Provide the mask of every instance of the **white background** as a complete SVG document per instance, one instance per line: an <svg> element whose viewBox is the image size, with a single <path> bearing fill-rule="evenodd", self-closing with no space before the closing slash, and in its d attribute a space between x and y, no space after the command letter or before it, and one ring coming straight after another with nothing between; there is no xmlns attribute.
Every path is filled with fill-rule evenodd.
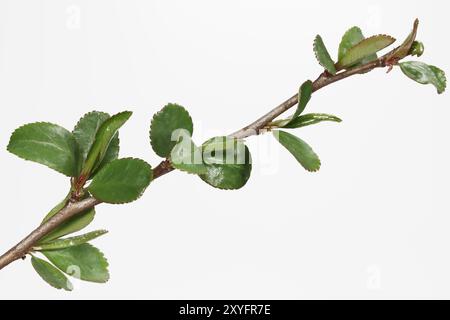
<svg viewBox="0 0 450 320"><path fill-rule="evenodd" d="M41 280L33 271L28 260L16 262L0 272L0 298L90 298L201 299L400 298L450 298L450 214L448 196L450 173L449 132L449 94L438 96L433 87L415 84L396 69L390 75L381 70L342 81L316 93L308 106L308 111L333 113L345 119L341 124L328 123L298 130L298 134L312 145L324 163L319 173L306 173L290 154L273 143L271 136L248 139L255 163L252 178L244 189L226 192L213 189L194 176L176 172L154 182L138 202L121 206L101 205L90 229L107 228L111 232L95 242L110 260L111 281L104 285L75 281L76 290L71 293L56 291ZM121 131L121 156L138 156L155 165L160 161L148 145L149 118L167 102L176 102L188 107L196 125L194 138L199 142L212 135L229 133L242 127L295 93L301 82L322 72L312 53L312 39L319 32L335 58L343 31L356 24L367 34L390 33L401 41L410 31L414 17L422 19L418 38L425 43L426 53L421 59L449 71L448 1L205 1L0 1L0 140L1 175L0 250L5 251L38 225L44 214L65 195L69 183L64 176L37 164L23 161L5 151L11 132L20 125L36 121L50 121L71 129L81 115L93 109L114 113L128 108L135 114Z"/></svg>

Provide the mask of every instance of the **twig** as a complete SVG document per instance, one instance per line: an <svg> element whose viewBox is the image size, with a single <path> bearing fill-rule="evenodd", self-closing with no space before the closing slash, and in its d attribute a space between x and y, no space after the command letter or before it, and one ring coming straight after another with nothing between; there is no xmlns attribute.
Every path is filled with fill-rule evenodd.
<svg viewBox="0 0 450 320"><path fill-rule="evenodd" d="M46 222L33 231L26 237L2 256L0 258L0 270L12 262L25 256L38 241L46 235L48 234L60 225L72 217L88 209L92 208L102 202L92 197L90 197L78 202L69 202L65 207Z"/></svg>
<svg viewBox="0 0 450 320"><path fill-rule="evenodd" d="M14 247L0 257L0 270L12 262L21 258L30 252L37 242L64 222L78 214L101 203L102 202L92 197L76 202L71 202L58 213L46 222L33 231ZM244 128L228 136L241 139L260 134L262 129L276 118L294 106L298 103L298 94L296 94L260 118ZM313 83L313 92L314 92L333 83L354 75L368 72L376 68L387 67L386 59L395 49L379 59L378 59L360 66L339 73L335 75L331 75L325 72L320 75ZM170 161L166 159L153 169L154 179L158 178L174 170L170 163Z"/></svg>

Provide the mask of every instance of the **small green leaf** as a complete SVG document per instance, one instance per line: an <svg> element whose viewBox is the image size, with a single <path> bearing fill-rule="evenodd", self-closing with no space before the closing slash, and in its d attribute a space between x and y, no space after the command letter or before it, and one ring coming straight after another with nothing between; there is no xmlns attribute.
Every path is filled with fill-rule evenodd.
<svg viewBox="0 0 450 320"><path fill-rule="evenodd" d="M193 125L191 117L184 107L176 104L167 104L162 110L155 114L152 120L150 128L150 140L152 147L156 154L162 157L169 157L171 151L178 141L172 137L177 133L177 130L186 130L192 137L193 129Z"/></svg>
<svg viewBox="0 0 450 320"><path fill-rule="evenodd" d="M109 278L108 263L103 254L97 248L87 243L85 243L80 245L58 250L42 251L43 254L58 268L65 273L76 278L87 281L102 283L107 282Z"/></svg>
<svg viewBox="0 0 450 320"><path fill-rule="evenodd" d="M346 55L348 51L363 40L366 39L365 38L360 28L356 26L354 26L347 31L342 38L339 47L338 60L340 60ZM358 63L354 64L356 65L364 64L377 59L377 53L370 55L365 58Z"/></svg>
<svg viewBox="0 0 450 320"><path fill-rule="evenodd" d="M109 232L105 230L97 230L82 235L68 238L54 240L40 244L32 249L36 251L55 250L62 249L70 247L77 246L95 239Z"/></svg>
<svg viewBox="0 0 450 320"><path fill-rule="evenodd" d="M101 125L110 117L109 114L102 112L94 111L86 114L81 118L75 126L72 132L78 144L80 152L81 163L84 163L95 139L96 134Z"/></svg>
<svg viewBox="0 0 450 320"><path fill-rule="evenodd" d="M87 156L95 140L97 132L105 121L110 118L110 115L103 112L93 111L84 115L75 126L73 133L79 147L79 165L81 171L81 166L83 166L87 158ZM105 164L117 158L119 151L119 142L118 131L112 139L107 149L102 162L99 166L100 169Z"/></svg>
<svg viewBox="0 0 450 320"><path fill-rule="evenodd" d="M308 114L302 115L298 117L282 128L291 129L298 128L316 124L325 121L341 122L343 120L333 115L325 114L311 113L313 114Z"/></svg>
<svg viewBox="0 0 450 320"><path fill-rule="evenodd" d="M444 92L446 88L446 77L444 71L434 66L425 64L425 63L414 61L407 61L399 64L401 69L406 76L417 82L421 84L431 84L435 86L437 90L438 94L440 94Z"/></svg>
<svg viewBox="0 0 450 320"><path fill-rule="evenodd" d="M76 176L78 167L77 163L78 155L77 145L74 137L71 132L57 125L43 122L38 122L25 125L15 130L10 139L7 149L10 152L24 159L36 162L47 166L69 177Z"/></svg>
<svg viewBox="0 0 450 320"><path fill-rule="evenodd" d="M298 105L296 110L290 121L286 124L286 126L293 122L304 110L310 99L312 94L313 88L313 86L312 81L308 80L302 84L299 89L298 97Z"/></svg>
<svg viewBox="0 0 450 320"><path fill-rule="evenodd" d="M153 173L150 165L143 160L131 158L125 158L123 159L114 160L106 165L94 176L92 181L88 188L88 190L95 198L104 202L116 204L132 202L140 197L152 180Z"/></svg>
<svg viewBox="0 0 450 320"><path fill-rule="evenodd" d="M365 39L361 41L357 44L348 50L344 56L339 60L336 66L337 70L345 69L354 66L355 64L385 48L395 42L395 38L387 35L377 35Z"/></svg>
<svg viewBox="0 0 450 320"><path fill-rule="evenodd" d="M360 28L356 26L355 26L346 31L346 32L343 36L340 43L339 47L338 56L338 60L340 60L346 55L347 51L353 47L361 41L365 39L362 32Z"/></svg>
<svg viewBox="0 0 450 320"><path fill-rule="evenodd" d="M69 192L67 196L54 207L52 208L44 218L42 222L43 223L47 221L61 210L65 207L69 200L71 196L71 192Z"/></svg>
<svg viewBox="0 0 450 320"><path fill-rule="evenodd" d="M53 287L57 289L63 289L67 291L72 291L73 287L71 283L64 274L52 265L46 261L42 259L32 256L31 261L32 265L35 270L43 280Z"/></svg>
<svg viewBox="0 0 450 320"><path fill-rule="evenodd" d="M53 240L73 233L82 230L92 222L95 216L95 208L92 208L85 211L74 216L61 224L48 234L39 240L39 244ZM61 210L67 203L70 197L68 196L51 210L42 221L42 225ZM89 197L89 194L86 194L85 197Z"/></svg>
<svg viewBox="0 0 450 320"><path fill-rule="evenodd" d="M247 182L250 176L252 167L250 151L241 140L225 137L216 137L205 142L202 146L204 162L206 166L206 173L199 175L201 179L216 188L229 190L242 188Z"/></svg>
<svg viewBox="0 0 450 320"><path fill-rule="evenodd" d="M317 35L314 41L313 47L316 58L320 65L325 68L328 72L334 75L336 72L335 64L327 50L322 39L320 35Z"/></svg>
<svg viewBox="0 0 450 320"><path fill-rule="evenodd" d="M42 238L39 243L43 242L47 242L76 232L81 230L88 226L94 219L95 215L95 210L96 209L92 208L87 210L82 213L78 214L61 224L55 229L47 235Z"/></svg>
<svg viewBox="0 0 450 320"><path fill-rule="evenodd" d="M111 142L116 136L117 132L130 117L133 113L129 111L125 111L114 115L103 122L97 131L95 137L95 139L87 155L85 163L81 172L81 176L85 177L89 177L91 173L95 171L102 163L104 159Z"/></svg>
<svg viewBox="0 0 450 320"><path fill-rule="evenodd" d="M419 57L423 55L424 51L424 47L423 43L418 41L414 41L409 52L410 55Z"/></svg>
<svg viewBox="0 0 450 320"><path fill-rule="evenodd" d="M185 136L171 151L170 160L173 167L179 170L194 174L204 174L208 171L203 161L202 148L197 147L194 143L189 136Z"/></svg>
<svg viewBox="0 0 450 320"><path fill-rule="evenodd" d="M289 133L282 131L274 131L273 133L276 139L289 151L306 170L311 172L318 171L320 168L321 162L317 155L308 144L299 138Z"/></svg>
<svg viewBox="0 0 450 320"><path fill-rule="evenodd" d="M93 171L90 178L94 176L97 172L107 164L112 161L117 159L119 155L120 147L119 132L117 132L111 141L107 149L102 161L100 163Z"/></svg>

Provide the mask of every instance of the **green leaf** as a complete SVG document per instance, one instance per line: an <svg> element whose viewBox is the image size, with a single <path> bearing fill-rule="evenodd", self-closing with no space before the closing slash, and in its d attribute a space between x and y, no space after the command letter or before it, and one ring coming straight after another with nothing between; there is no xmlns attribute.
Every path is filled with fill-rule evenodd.
<svg viewBox="0 0 450 320"><path fill-rule="evenodd" d="M339 118L333 115L326 114L312 113L313 114L308 114L302 115L298 117L292 121L287 125L282 128L286 128L291 129L303 127L316 124L325 121L341 122L342 120Z"/></svg>
<svg viewBox="0 0 450 320"><path fill-rule="evenodd" d="M356 26L354 26L347 31L342 38L339 47L338 60L340 60L346 55L348 51L363 40L366 39L365 38L360 28ZM378 58L375 52L374 54L368 56L355 65L365 64Z"/></svg>
<svg viewBox="0 0 450 320"><path fill-rule="evenodd" d="M95 171L100 165L104 159L111 142L116 136L117 132L130 117L133 113L129 111L125 111L114 115L103 122L95 135L95 139L87 155L85 163L81 172L81 176L85 177L89 177L91 173Z"/></svg>
<svg viewBox="0 0 450 320"><path fill-rule="evenodd" d="M345 69L354 66L355 64L385 48L395 42L395 38L387 35L377 35L365 39L361 41L357 44L348 50L344 56L339 60L336 66L337 70Z"/></svg>
<svg viewBox="0 0 450 320"><path fill-rule="evenodd" d="M95 209L91 208L79 214L78 214L61 224L55 229L40 240L39 243L47 242L76 232L81 230L88 226L94 219L95 215Z"/></svg>
<svg viewBox="0 0 450 320"><path fill-rule="evenodd" d="M197 147L194 143L189 136L185 136L182 141L181 141L172 149L170 157L170 161L173 167L179 170L184 171L188 173L195 174L203 174L207 173L207 169L203 161L202 148Z"/></svg>
<svg viewBox="0 0 450 320"><path fill-rule="evenodd" d="M114 160L106 165L94 176L92 181L88 188L88 190L95 198L104 202L116 204L132 202L140 197L152 180L153 173L150 165L143 160L131 158L125 158L123 159Z"/></svg>
<svg viewBox="0 0 450 320"><path fill-rule="evenodd" d="M336 72L335 64L327 50L322 39L320 35L317 35L314 41L313 47L316 58L320 65L325 68L328 72L334 75Z"/></svg>
<svg viewBox="0 0 450 320"><path fill-rule="evenodd" d="M79 167L83 166L87 158L87 156L94 142L97 133L103 123L110 118L110 115L103 112L93 111L84 115L79 121L73 130L73 134L79 147ZM113 137L107 149L102 162L99 166L100 169L105 164L117 158L119 151L119 142L118 131Z"/></svg>
<svg viewBox="0 0 450 320"><path fill-rule="evenodd" d="M43 254L58 268L65 273L79 279L92 282L102 283L107 282L109 278L108 263L103 254L97 248L87 243L85 243L80 245L58 250L42 251Z"/></svg>
<svg viewBox="0 0 450 320"><path fill-rule="evenodd" d="M155 114L152 120L150 128L150 140L152 147L156 154L162 157L169 157L171 151L177 143L177 139L173 139L172 135L176 134L176 130L186 130L192 137L193 129L193 125L191 117L184 107L176 104L167 104L162 110Z"/></svg>
<svg viewBox="0 0 450 320"><path fill-rule="evenodd" d="M242 141L237 139L224 137L216 137L205 142L202 146L204 162L206 166L206 173L199 175L202 180L216 188L229 190L242 188L247 182L250 176L252 167L251 160L251 156L249 150Z"/></svg>
<svg viewBox="0 0 450 320"><path fill-rule="evenodd" d="M362 32L360 28L356 26L355 26L346 31L346 32L343 36L340 43L338 53L338 60L340 60L346 55L347 51L353 47L361 41L365 39Z"/></svg>
<svg viewBox="0 0 450 320"><path fill-rule="evenodd" d="M311 97L313 89L313 86L312 81L308 80L302 84L299 89L298 97L298 105L296 110L294 114L291 119L286 125L288 125L291 123L303 112Z"/></svg>
<svg viewBox="0 0 450 320"><path fill-rule="evenodd" d="M67 176L71 177L77 175L77 154L78 152L76 142L71 132L57 125L43 122L38 122L25 125L15 130L10 139L7 150L23 159L33 161L47 166Z"/></svg>
<svg viewBox="0 0 450 320"><path fill-rule="evenodd" d="M421 84L431 84L435 86L437 90L438 94L440 94L444 92L446 88L446 77L444 71L434 66L425 64L425 63L414 61L407 61L399 64L401 69L404 74L413 80Z"/></svg>
<svg viewBox="0 0 450 320"><path fill-rule="evenodd" d="M95 216L95 208L92 208L85 211L74 216L61 224L48 234L38 241L39 244L47 242L73 233L82 230L92 222ZM67 203L69 201L70 195L69 195L49 212L43 220L41 224L45 223L47 221L61 210ZM89 197L89 194L86 194L85 197Z"/></svg>
<svg viewBox="0 0 450 320"><path fill-rule="evenodd" d="M105 230L97 230L82 235L68 238L54 240L40 244L32 249L36 251L55 250L62 249L70 247L77 246L95 239L109 232Z"/></svg>
<svg viewBox="0 0 450 320"><path fill-rule="evenodd" d="M31 261L32 265L35 270L43 280L53 287L57 289L63 289L67 291L72 291L73 287L71 283L63 273L62 273L56 268L45 260L32 256Z"/></svg>
<svg viewBox="0 0 450 320"><path fill-rule="evenodd" d="M85 161L95 139L96 134L101 125L110 117L108 113L94 111L86 114L80 119L72 131L76 141L77 141L79 148L80 164L84 164Z"/></svg>
<svg viewBox="0 0 450 320"><path fill-rule="evenodd" d="M107 149L102 161L100 163L93 171L90 178L94 176L97 172L107 164L112 161L118 158L120 149L120 147L119 132L117 132L112 139Z"/></svg>
<svg viewBox="0 0 450 320"><path fill-rule="evenodd" d="M409 52L410 55L419 57L423 55L424 51L424 47L423 43L418 41L414 41Z"/></svg>
<svg viewBox="0 0 450 320"><path fill-rule="evenodd" d="M289 151L306 170L311 172L318 171L320 168L321 162L317 155L308 144L299 138L289 133L282 131L274 131L273 133L276 139Z"/></svg>
<svg viewBox="0 0 450 320"><path fill-rule="evenodd" d="M65 207L69 200L71 196L71 192L69 192L67 196L54 207L50 210L41 223L41 224L47 221L61 210Z"/></svg>

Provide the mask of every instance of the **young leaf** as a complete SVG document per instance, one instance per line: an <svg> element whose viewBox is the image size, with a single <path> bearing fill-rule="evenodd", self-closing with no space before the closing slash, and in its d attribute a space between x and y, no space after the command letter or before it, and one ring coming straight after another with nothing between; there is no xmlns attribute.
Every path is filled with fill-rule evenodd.
<svg viewBox="0 0 450 320"><path fill-rule="evenodd" d="M311 97L313 88L312 81L308 80L302 84L299 89L298 97L298 105L296 110L294 114L291 119L286 125L288 125L291 123L303 112Z"/></svg>
<svg viewBox="0 0 450 320"><path fill-rule="evenodd" d="M318 171L320 168L321 162L317 155L308 144L299 138L289 133L282 131L274 131L274 136L297 160L306 170L311 172Z"/></svg>
<svg viewBox="0 0 450 320"><path fill-rule="evenodd" d="M64 274L52 265L46 261L42 259L32 256L31 261L32 265L34 269L44 281L46 281L48 284L57 289L63 289L67 291L72 291L73 287L71 283Z"/></svg>
<svg viewBox="0 0 450 320"><path fill-rule="evenodd" d="M419 24L419 20L415 19L413 27L413 29L411 32L402 44L394 50L392 52L389 56L386 57L386 61L395 62L400 60L404 58L409 55L412 47L416 38Z"/></svg>
<svg viewBox="0 0 450 320"><path fill-rule="evenodd" d="M207 171L205 164L203 162L202 148L197 147L192 140L188 137L184 137L171 151L170 160L173 167L179 170L194 174L205 174Z"/></svg>
<svg viewBox="0 0 450 320"><path fill-rule="evenodd" d="M88 226L94 219L95 215L95 209L91 208L82 213L78 214L61 224L55 229L40 240L39 243L43 242L47 242L76 232L81 230Z"/></svg>
<svg viewBox="0 0 450 320"><path fill-rule="evenodd" d="M82 235L68 238L54 240L40 244L32 249L36 251L55 250L62 249L70 247L77 246L95 239L109 232L105 230L96 230L98 231L93 231Z"/></svg>
<svg viewBox="0 0 450 320"><path fill-rule="evenodd" d="M187 130L192 136L193 130L193 125L191 117L184 107L176 104L167 104L162 110L155 114L152 120L150 128L150 141L153 149L157 155L164 158L169 157L171 151L177 143L177 141L173 139L173 135L178 129Z"/></svg>
<svg viewBox="0 0 450 320"><path fill-rule="evenodd" d="M108 263L103 254L97 248L87 243L85 243L80 245L63 249L57 250L42 251L43 254L58 268L65 273L79 279L92 282L102 283L107 282L109 278Z"/></svg>
<svg viewBox="0 0 450 320"><path fill-rule="evenodd" d="M359 27L354 26L347 31L342 38L339 46L338 61L342 59L346 55L348 51L360 42L365 39L364 35ZM362 60L355 65L364 64L373 60L377 59L377 54L375 53L368 56Z"/></svg>
<svg viewBox="0 0 450 320"><path fill-rule="evenodd" d="M71 196L71 192L69 192L67 196L49 211L42 221L41 224L47 221L61 210L65 207L69 200Z"/></svg>
<svg viewBox="0 0 450 320"><path fill-rule="evenodd" d="M242 188L247 182L250 176L252 167L250 151L241 140L224 137L219 137L208 140L202 146L204 162L206 166L206 173L199 175L202 180L216 188L229 190Z"/></svg>
<svg viewBox="0 0 450 320"><path fill-rule="evenodd" d="M153 173L150 165L143 160L131 158L126 158L122 159L114 160L103 167L93 178L92 182L88 187L88 191L96 198L107 203L118 204L131 202L139 198L143 193L152 180Z"/></svg>
<svg viewBox="0 0 450 320"><path fill-rule="evenodd" d="M342 38L339 46L338 55L338 60L340 60L346 55L347 51L364 39L363 33L362 32L360 28L356 26L353 27L346 31Z"/></svg>
<svg viewBox="0 0 450 320"><path fill-rule="evenodd" d="M438 94L440 94L444 92L446 88L446 77L444 71L434 66L425 64L425 63L414 61L407 61L399 64L401 69L404 74L413 80L421 84L431 84L435 86L437 90Z"/></svg>
<svg viewBox="0 0 450 320"><path fill-rule="evenodd" d="M38 243L44 243L81 230L90 224L93 220L95 216L95 208L91 208L79 214L78 214L61 224L41 239L40 239ZM41 224L45 223L47 221L61 210L67 203L69 196L61 202L52 209L46 216L43 220ZM89 194L86 194L85 197L89 196Z"/></svg>
<svg viewBox="0 0 450 320"><path fill-rule="evenodd" d="M93 111L84 115L78 122L75 126L72 132L79 146L81 162L84 163L95 139L96 134L101 125L110 117L108 113Z"/></svg>
<svg viewBox="0 0 450 320"><path fill-rule="evenodd" d="M119 132L117 132L112 139L106 151L102 161L100 163L93 171L91 175L91 177L93 176L102 168L108 163L118 158L120 149L120 147Z"/></svg>
<svg viewBox="0 0 450 320"><path fill-rule="evenodd" d="M418 41L414 41L409 52L410 55L419 57L423 55L424 51L424 47L423 43Z"/></svg>
<svg viewBox="0 0 450 320"><path fill-rule="evenodd" d="M78 152L76 142L71 132L57 125L43 122L38 122L25 125L15 130L10 139L7 149L10 152L24 159L36 162L47 166L67 176L72 177L77 175L77 154Z"/></svg>
<svg viewBox="0 0 450 320"><path fill-rule="evenodd" d="M302 115L292 120L289 124L284 126L283 128L287 129L291 129L303 127L316 124L325 121L341 122L343 120L333 115L325 114L311 113L313 114L308 114Z"/></svg>
<svg viewBox="0 0 450 320"><path fill-rule="evenodd" d="M366 58L374 54L390 45L395 42L395 38L387 35L377 35L365 39L361 41L357 44L348 50L344 56L340 59L336 65L336 68L339 70L348 68L353 66L357 63Z"/></svg>
<svg viewBox="0 0 450 320"><path fill-rule="evenodd" d="M89 151L84 165L80 175L85 177L89 177L91 173L95 171L100 165L104 159L109 146L111 142L116 135L118 131L129 118L133 113L129 111L125 111L114 115L103 122L95 135L95 139Z"/></svg>
<svg viewBox="0 0 450 320"><path fill-rule="evenodd" d="M320 65L325 68L328 72L334 75L336 72L335 64L327 50L322 39L320 35L317 35L314 41L313 47L316 58Z"/></svg>
<svg viewBox="0 0 450 320"><path fill-rule="evenodd" d="M75 126L73 133L79 147L79 166L83 165L94 142L97 133L102 124L108 119L110 118L110 115L103 112L93 111L84 115ZM118 131L112 139L107 149L102 162L99 166L99 168L118 157L119 149L119 142Z"/></svg>

